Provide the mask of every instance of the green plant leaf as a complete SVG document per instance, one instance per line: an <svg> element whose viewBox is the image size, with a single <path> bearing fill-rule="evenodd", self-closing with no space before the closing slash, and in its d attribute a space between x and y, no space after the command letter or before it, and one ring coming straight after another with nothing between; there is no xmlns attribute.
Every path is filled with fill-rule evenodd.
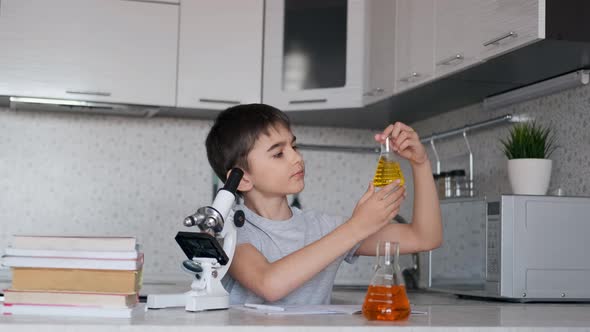
<svg viewBox="0 0 590 332"><path fill-rule="evenodd" d="M508 137L505 139L500 139L503 151L508 159L531 158L548 159L557 147L556 144L556 139L550 127L544 127L539 125L534 122L521 123L515 124L510 130Z"/></svg>

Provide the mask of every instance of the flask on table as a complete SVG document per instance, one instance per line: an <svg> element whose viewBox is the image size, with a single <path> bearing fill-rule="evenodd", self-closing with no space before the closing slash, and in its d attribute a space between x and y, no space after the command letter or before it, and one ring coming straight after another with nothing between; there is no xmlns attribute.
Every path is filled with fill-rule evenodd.
<svg viewBox="0 0 590 332"><path fill-rule="evenodd" d="M408 318L411 312L410 304L406 291L399 265L399 243L384 241L377 244L375 272L367 291L362 310L363 316L369 320L382 320L387 321L404 320Z"/></svg>

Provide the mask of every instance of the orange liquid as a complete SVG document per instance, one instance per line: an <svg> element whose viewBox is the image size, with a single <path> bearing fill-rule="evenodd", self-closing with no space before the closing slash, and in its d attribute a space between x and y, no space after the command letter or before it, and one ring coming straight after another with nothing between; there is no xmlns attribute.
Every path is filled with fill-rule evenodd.
<svg viewBox="0 0 590 332"><path fill-rule="evenodd" d="M369 320L382 320L387 321L404 320L408 318L411 312L410 304L406 292L405 286L369 286L365 300L362 308L362 312L365 318Z"/></svg>
<svg viewBox="0 0 590 332"><path fill-rule="evenodd" d="M398 179L400 180L399 186L404 185L405 180L402 172L399 163L394 161L387 161L384 157L380 157L378 162L373 181L374 186L378 187L385 186L393 182Z"/></svg>

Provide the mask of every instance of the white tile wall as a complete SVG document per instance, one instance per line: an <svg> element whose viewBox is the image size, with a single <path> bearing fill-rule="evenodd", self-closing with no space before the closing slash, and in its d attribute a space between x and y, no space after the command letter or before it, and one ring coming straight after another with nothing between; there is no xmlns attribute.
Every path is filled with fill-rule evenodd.
<svg viewBox="0 0 590 332"><path fill-rule="evenodd" d="M0 249L7 247L11 234L128 235L137 236L144 247L146 280L187 279L178 269L183 255L173 239L176 232L184 228L181 224L183 218L202 205L210 203L212 195L212 171L207 162L204 141L212 121L161 118L143 119L95 115L17 112L0 108ZM376 155L364 155L303 151L307 165L306 188L301 196L302 207L321 209L329 213L349 215L371 179L376 160ZM328 128L294 127L295 133L300 143L356 145L369 146L373 144L373 131ZM353 273L359 266L351 266Z"/></svg>
<svg viewBox="0 0 590 332"><path fill-rule="evenodd" d="M413 124L414 128L423 136L449 129L462 127L468 124L485 120L506 114L525 115L535 119L539 124L551 126L555 133L559 147L552 156L553 168L549 194L555 193L558 188L562 189L566 195L577 196L590 196L590 132L587 128L590 124L590 86L585 86L529 101L491 112L483 109L481 104L473 105ZM477 190L482 197L486 197L490 200L497 200L500 194L511 192L506 169L507 161L502 151L499 139L507 137L510 124L490 129L486 129L469 134L470 144L474 153L474 177ZM442 160L442 169L464 168L469 169L465 146L462 137L442 141L436 145ZM421 285L426 285L425 274L421 274ZM467 270L470 268L466 266L460 269ZM451 239L454 234L447 234ZM444 232L452 232L451 228Z"/></svg>
<svg viewBox="0 0 590 332"><path fill-rule="evenodd" d="M556 135L558 148L551 158L553 162L552 178L550 183L549 194L561 187L567 195L582 196L590 196L590 130L587 129L590 124L590 86L584 86L522 103L495 111L485 111L480 103L413 124L416 130L423 135L464 126L468 124L485 120L506 114L526 115L534 119L541 125L551 125ZM469 134L471 147L474 152L475 167L474 176L479 193L495 200L501 193L510 193L511 189L508 180L506 166L507 162L498 139L507 137L510 125L504 125L493 129L486 129ZM442 141L436 146L443 160L443 169L460 168L467 169L466 149L462 137Z"/></svg>
<svg viewBox="0 0 590 332"><path fill-rule="evenodd" d="M16 112L0 108L0 249L7 246L11 235L17 233L135 235L143 243L146 256L146 280L185 279L179 271L179 263L183 257L173 238L185 216L211 200L212 172L207 163L204 143L211 121L160 118L142 119L92 115ZM414 128L423 136L509 113L531 115L543 124L553 124L560 147L555 153L551 190L561 187L569 195L590 195L590 132L586 129L590 123L590 87L582 87L493 112L486 112L477 104L413 124ZM302 208L313 208L336 214L349 215L371 179L377 155L303 151L306 162L306 187L301 196ZM475 156L475 175L479 192L492 198L510 191L505 164L498 140L507 134L507 126L475 132L470 137ZM294 131L299 143L372 146L374 131L296 126ZM368 283L371 275L372 258L363 258L353 265L343 264L336 282L344 284ZM467 167L462 139L449 139L438 144L444 167ZM402 215L411 219L412 185L408 164L402 164L408 181L408 199L402 209ZM409 265L408 257L403 258L402 265Z"/></svg>

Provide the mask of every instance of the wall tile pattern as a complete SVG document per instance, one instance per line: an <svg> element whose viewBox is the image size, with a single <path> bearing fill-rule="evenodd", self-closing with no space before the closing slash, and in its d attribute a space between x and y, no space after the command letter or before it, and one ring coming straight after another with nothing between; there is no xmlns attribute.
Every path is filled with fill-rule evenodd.
<svg viewBox="0 0 590 332"><path fill-rule="evenodd" d="M116 235L132 235L138 237L145 252L145 281L188 279L178 268L183 255L173 239L178 230L187 230L181 223L184 217L202 205L211 203L213 175L206 158L204 142L212 121L161 118L143 119L109 116L24 112L0 109L0 247L9 246L11 234ZM303 207L319 209L334 214L349 215L371 179L377 155L358 155L342 153L303 151L306 162L306 188L300 198ZM372 132L365 130L305 127L294 127L298 142L318 144L373 145Z"/></svg>
<svg viewBox="0 0 590 332"><path fill-rule="evenodd" d="M142 119L95 115L17 112L0 107L0 248L7 247L11 234L40 234L133 235L138 237L146 254L146 280L185 280L186 276L180 272L179 263L183 258L173 239L176 232L185 229L181 224L182 219L196 208L211 201L212 172L207 162L203 143L212 121L162 118ZM533 117L541 124L550 124L554 127L560 147L553 156L554 167L550 190L562 188L566 194L588 196L590 188L590 132L587 128L590 123L590 87L582 87L491 112L484 110L480 103L413 124L414 128L423 136L495 117L506 113L523 114ZM335 214L349 215L372 177L378 155L329 152L303 151L306 162L306 187L300 197L303 207L318 209ZM491 199L510 192L505 163L498 139L507 135L507 125L468 134L475 157L475 176L478 193ZM351 129L295 126L294 131L299 143L374 146L373 131ZM467 167L464 144L460 137L437 142L444 169ZM344 264L336 281L342 284L365 284L370 280L372 259L363 257L353 265ZM411 171L407 163L401 164L408 181L408 198L402 209L401 215L411 219L412 190ZM409 257L403 257L402 266L408 265Z"/></svg>

